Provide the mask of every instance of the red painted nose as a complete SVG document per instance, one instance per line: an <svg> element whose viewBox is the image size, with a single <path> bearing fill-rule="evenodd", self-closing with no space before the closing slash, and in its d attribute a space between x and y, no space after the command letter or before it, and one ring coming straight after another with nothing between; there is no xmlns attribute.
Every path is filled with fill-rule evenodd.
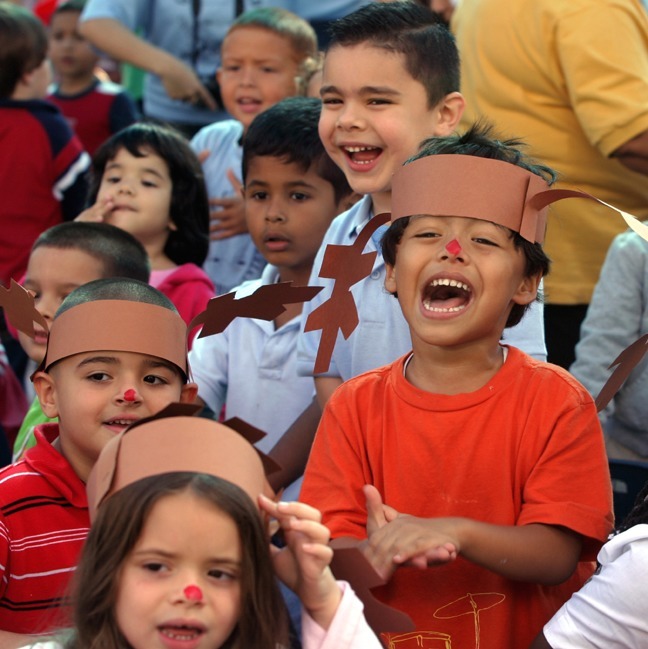
<svg viewBox="0 0 648 649"><path fill-rule="evenodd" d="M136 399L136 393L134 389L129 389L125 391L124 395L124 399L125 401L134 402Z"/></svg>
<svg viewBox="0 0 648 649"><path fill-rule="evenodd" d="M455 255L459 254L461 251L461 246L457 240L455 239L454 239L446 245L446 249L450 254Z"/></svg>
<svg viewBox="0 0 648 649"><path fill-rule="evenodd" d="M194 585L189 585L184 590L184 594L187 599L193 601L201 601L203 597L202 591L199 587Z"/></svg>

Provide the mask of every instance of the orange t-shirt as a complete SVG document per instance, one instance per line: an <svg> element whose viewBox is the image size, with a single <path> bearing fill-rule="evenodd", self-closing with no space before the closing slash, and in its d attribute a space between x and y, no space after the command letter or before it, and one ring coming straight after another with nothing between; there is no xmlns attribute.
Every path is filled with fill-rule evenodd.
<svg viewBox="0 0 648 649"><path fill-rule="evenodd" d="M404 359L347 381L336 391L323 413L305 475L300 499L320 509L333 537L348 536L366 538L366 509L361 486L372 483L381 493L385 502L401 512L421 517L459 516L500 525L549 524L571 529L584 537L583 562L591 562L612 527L611 487L602 435L593 401L585 389L562 368L537 361L511 347L506 362L490 382L476 392L449 396L423 392L407 382L403 376ZM563 602L579 588L592 571L591 563L582 563L571 579L556 588L511 581L459 557L454 563L425 570L399 568L387 585L376 591L380 599L410 614L417 627L417 633L388 637L389 646L401 649L425 647L499 649L526 647Z"/></svg>

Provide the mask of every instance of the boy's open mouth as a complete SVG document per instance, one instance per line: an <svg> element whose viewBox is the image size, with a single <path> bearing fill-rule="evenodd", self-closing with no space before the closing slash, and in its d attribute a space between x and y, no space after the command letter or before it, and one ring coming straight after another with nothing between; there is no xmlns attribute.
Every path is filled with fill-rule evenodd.
<svg viewBox="0 0 648 649"><path fill-rule="evenodd" d="M432 280L424 289L422 301L425 310L440 313L445 313L458 312L464 309L469 304L471 297L471 290L469 286L461 281L445 278L440 278Z"/></svg>
<svg viewBox="0 0 648 649"><path fill-rule="evenodd" d="M353 162L357 164L369 164L377 159L382 152L382 149L378 147L368 146L344 146L343 149L345 153L350 159Z"/></svg>

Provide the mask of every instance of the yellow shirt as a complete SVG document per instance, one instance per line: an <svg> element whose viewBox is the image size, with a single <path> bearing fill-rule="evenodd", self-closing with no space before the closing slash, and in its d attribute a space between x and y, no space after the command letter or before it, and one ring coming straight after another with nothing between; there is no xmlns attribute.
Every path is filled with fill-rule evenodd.
<svg viewBox="0 0 648 649"><path fill-rule="evenodd" d="M566 186L581 189L643 219L648 219L648 178L630 170L609 155L619 147L648 128L648 18L639 0L461 0L451 23L462 58L462 91L468 103L463 123L464 127L480 116L495 124L498 136L523 138L532 157L560 172L558 187ZM551 304L588 304L606 252L614 236L625 229L625 224L614 212L587 200L569 199L554 204L550 209L545 249L553 261L552 271L545 281L545 298Z"/></svg>

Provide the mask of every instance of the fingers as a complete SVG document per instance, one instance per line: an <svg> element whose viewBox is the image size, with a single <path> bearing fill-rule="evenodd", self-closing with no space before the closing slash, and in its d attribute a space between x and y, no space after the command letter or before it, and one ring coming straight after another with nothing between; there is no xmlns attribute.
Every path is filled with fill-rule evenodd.
<svg viewBox="0 0 648 649"><path fill-rule="evenodd" d="M206 161L209 156L211 152L209 149L205 149L203 150L202 150L196 154L199 161L202 165Z"/></svg>
<svg viewBox="0 0 648 649"><path fill-rule="evenodd" d="M389 522L385 516L384 507L381 494L373 485L364 485L363 490L366 499L367 517L367 533L369 538L376 531L384 526Z"/></svg>
<svg viewBox="0 0 648 649"><path fill-rule="evenodd" d="M115 207L115 203L113 197L109 197L96 202L96 203L79 214L75 219L75 221L88 222L104 222L110 213Z"/></svg>
<svg viewBox="0 0 648 649"><path fill-rule="evenodd" d="M243 192L243 186L235 174L233 169L229 168L227 171L227 177L234 190L236 196L242 196Z"/></svg>

